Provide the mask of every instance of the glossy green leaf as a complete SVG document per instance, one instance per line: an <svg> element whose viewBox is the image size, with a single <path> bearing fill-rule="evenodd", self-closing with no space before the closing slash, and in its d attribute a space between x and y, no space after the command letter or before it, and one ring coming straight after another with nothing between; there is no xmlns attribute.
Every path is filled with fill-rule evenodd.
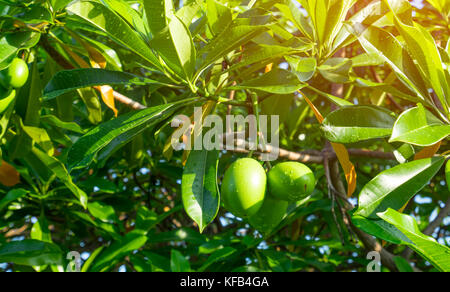
<svg viewBox="0 0 450 292"><path fill-rule="evenodd" d="M440 169L445 161L445 157L438 157L427 159L419 160L399 165L384 171L364 186L359 195L358 204L358 208L355 215L371 218L377 218L376 213L383 212L388 208L401 209L409 200L413 196L426 186L429 182Z"/></svg>
<svg viewBox="0 0 450 292"><path fill-rule="evenodd" d="M174 14L174 8L172 0L144 0L143 3L145 11L147 15L148 25L152 34L155 35L159 34L163 29L165 29L169 21L168 18Z"/></svg>
<svg viewBox="0 0 450 292"><path fill-rule="evenodd" d="M343 107L329 114L322 123L322 129L327 139L333 142L340 143L353 143L366 140L378 138L389 137L392 132L392 128L395 122L394 114L383 108L371 106L349 106L347 107Z"/></svg>
<svg viewBox="0 0 450 292"><path fill-rule="evenodd" d="M56 73L44 90L44 100L49 100L71 91L88 87L104 85L127 85L131 84L140 85L162 84L159 82L155 81L128 73L116 71L112 71L101 69L90 68L88 69L78 69L61 71Z"/></svg>
<svg viewBox="0 0 450 292"><path fill-rule="evenodd" d="M136 250L140 249L147 241L147 237L139 233L131 232L124 236L119 240L116 241L106 248L98 255L89 271L94 272L98 272L107 270L108 268L116 263L124 257L129 254Z"/></svg>
<svg viewBox="0 0 450 292"><path fill-rule="evenodd" d="M434 266L441 271L446 272L450 272L450 248L440 244L432 237L424 235L420 230L414 218L410 216L400 213L390 208L384 212L378 214L379 217L393 225L406 235L411 240L412 244L409 244L410 247L430 262Z"/></svg>
<svg viewBox="0 0 450 292"><path fill-rule="evenodd" d="M342 58L331 58L327 60L317 68L321 75L326 79L331 82L336 83L347 83L350 79L350 72L352 68L352 62L350 59Z"/></svg>
<svg viewBox="0 0 450 292"><path fill-rule="evenodd" d="M66 7L72 0L51 0L51 4L53 8L55 11L59 11L61 9Z"/></svg>
<svg viewBox="0 0 450 292"><path fill-rule="evenodd" d="M441 58L433 37L430 32L420 25L416 23L411 24L406 24L394 13L396 26L406 43L408 50L420 69L423 77L430 84L444 108L448 114L449 108L448 100L450 97L450 89L447 82Z"/></svg>
<svg viewBox="0 0 450 292"><path fill-rule="evenodd" d="M176 11L176 15L188 28L192 23L193 21L201 10L204 2L204 0L189 0L185 2L184 2L182 7L178 10Z"/></svg>
<svg viewBox="0 0 450 292"><path fill-rule="evenodd" d="M291 21L302 34L310 39L313 39L313 33L314 35L313 29L307 18L295 5L293 1L283 1L287 4L276 3L275 6L284 16Z"/></svg>
<svg viewBox="0 0 450 292"><path fill-rule="evenodd" d="M396 266L400 273L401 272L414 272L414 271L412 267L405 258L404 258L400 256L396 256L395 258L394 256L394 261Z"/></svg>
<svg viewBox="0 0 450 292"><path fill-rule="evenodd" d="M419 106L408 110L402 113L395 123L390 140L390 142L403 142L419 146L430 146L435 144L447 137L450 133L450 125L446 125L432 114L426 110L420 103Z"/></svg>
<svg viewBox="0 0 450 292"><path fill-rule="evenodd" d="M379 55L384 61L390 65L396 74L405 85L418 94L418 95L422 100L426 100L429 95L426 85L417 67L407 51L403 46L400 41L387 31L373 26L369 26L359 23L353 23L353 25L347 27L358 39L365 51L370 54L374 53Z"/></svg>
<svg viewBox="0 0 450 292"><path fill-rule="evenodd" d="M86 107L87 112L87 116L86 118L93 124L97 124L101 122L103 118L102 114L102 110L100 100L98 96L93 88L81 88L83 89L78 89L77 92L81 99L84 103Z"/></svg>
<svg viewBox="0 0 450 292"><path fill-rule="evenodd" d="M305 87L306 85L299 80L296 75L287 70L279 69L273 69L273 70L258 77L241 83L235 86L230 87L230 89L249 89L258 90L271 93L278 94L287 94L294 93L300 89Z"/></svg>
<svg viewBox="0 0 450 292"><path fill-rule="evenodd" d="M13 90L7 91L3 91L3 88L0 88L0 114L3 114L11 105L16 98L16 91L12 89Z"/></svg>
<svg viewBox="0 0 450 292"><path fill-rule="evenodd" d="M204 271L213 264L217 262L222 261L228 257L236 253L238 251L234 248L230 247L225 247L213 252L208 258L208 259L198 270L198 272L202 272Z"/></svg>
<svg viewBox="0 0 450 292"><path fill-rule="evenodd" d="M217 171L219 159L219 155L218 151L194 150L190 154L183 173L182 182L182 198L184 207L187 213L198 225L200 232L202 232L206 226L214 220L218 212L220 204L220 197L217 180Z"/></svg>
<svg viewBox="0 0 450 292"><path fill-rule="evenodd" d="M168 18L168 24L166 28L161 31L152 39L151 44L165 62L169 68L173 70L178 76L190 83L195 72L196 50L189 30L186 26L176 15L173 15Z"/></svg>
<svg viewBox="0 0 450 292"><path fill-rule="evenodd" d="M60 264L62 259L62 251L57 245L42 241L31 239L27 239L22 241L15 241L3 244L0 245L0 262L11 263L29 266L41 266L49 264Z"/></svg>
<svg viewBox="0 0 450 292"><path fill-rule="evenodd" d="M39 218L33 226L30 233L32 239L43 241L43 242L47 242L52 243L52 240L50 231L48 226L48 222L43 212L41 212L41 214Z"/></svg>
<svg viewBox="0 0 450 292"><path fill-rule="evenodd" d="M11 61L16 57L19 50L22 49L26 49L34 47L39 41L40 37L40 33L28 32L15 32L17 33L4 34L0 39L0 70L4 70L5 68L9 67Z"/></svg>
<svg viewBox="0 0 450 292"><path fill-rule="evenodd" d="M110 223L119 222L118 218L113 207L101 202L92 202L87 205L87 207L91 215L100 220L106 223Z"/></svg>
<svg viewBox="0 0 450 292"><path fill-rule="evenodd" d="M78 1L73 3L66 8L67 11L80 17L100 30L106 33L114 40L132 51L158 68L161 68L158 60L149 47L136 31L135 31L118 15L102 4L92 1Z"/></svg>
<svg viewBox="0 0 450 292"><path fill-rule="evenodd" d="M311 79L314 75L316 73L317 63L316 59L312 57L301 58L297 57L285 56L286 62L287 60L291 67L293 71L297 76L300 81L305 82Z"/></svg>
<svg viewBox="0 0 450 292"><path fill-rule="evenodd" d="M60 119L53 115L45 115L40 117L41 122L46 124L60 128L66 130L71 131L75 133L84 134L85 132L79 125L73 122L64 122L60 120Z"/></svg>
<svg viewBox="0 0 450 292"><path fill-rule="evenodd" d="M383 220L379 218L375 219L371 219L356 215L351 218L353 224L358 228L369 234L378 238L379 239L395 244L405 244L412 243L401 231L394 226Z"/></svg>
<svg viewBox="0 0 450 292"><path fill-rule="evenodd" d="M231 9L220 3L214 0L206 0L206 13L209 27L215 36L220 33L231 23L232 19L232 13Z"/></svg>
<svg viewBox="0 0 450 292"><path fill-rule="evenodd" d="M172 273L173 272L191 272L189 261L184 257L182 253L174 249L172 249L171 254L171 259L170 264Z"/></svg>
<svg viewBox="0 0 450 292"><path fill-rule="evenodd" d="M85 192L79 188L76 184L73 183L72 178L69 174L63 163L54 157L48 155L38 148L34 147L32 150L33 155L38 159L45 165L46 165L51 172L60 180L64 183L69 190L78 198L81 204L85 208L87 208L87 204L88 198Z"/></svg>
<svg viewBox="0 0 450 292"><path fill-rule="evenodd" d="M242 60L238 63L231 66L229 70L236 70L243 67L254 64L267 64L276 60L283 57L287 60L292 57L288 56L290 55L302 52L310 49L311 45L309 44L303 44L297 47L286 46L276 45L266 45L262 44L255 48L250 48L244 51L242 56ZM303 67L299 69L300 71Z"/></svg>
<svg viewBox="0 0 450 292"><path fill-rule="evenodd" d="M29 192L29 191L22 189L17 188L10 191L4 196L1 198L0 203L0 212L12 202L22 197L26 196Z"/></svg>
<svg viewBox="0 0 450 292"><path fill-rule="evenodd" d="M116 147L122 147L134 137L142 132L146 129L168 118L180 105L172 103L129 113L107 122L103 123L89 132L78 140L76 142L70 150L68 157L68 161L69 169L80 168L88 166L96 156L99 151L106 147L117 149Z"/></svg>
<svg viewBox="0 0 450 292"><path fill-rule="evenodd" d="M200 72L214 62L223 57L233 50L247 43L256 36L269 29L266 25L256 24L252 24L251 21L245 21L248 23L242 22L235 22L229 25L223 32L219 34L206 45L202 49L199 53L199 56L205 55L201 67Z"/></svg>

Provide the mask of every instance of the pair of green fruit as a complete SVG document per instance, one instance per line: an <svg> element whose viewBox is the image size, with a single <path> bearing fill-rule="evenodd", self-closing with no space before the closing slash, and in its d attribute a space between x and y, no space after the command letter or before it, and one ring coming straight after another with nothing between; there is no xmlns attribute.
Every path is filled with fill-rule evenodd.
<svg viewBox="0 0 450 292"><path fill-rule="evenodd" d="M265 170L258 161L250 158L240 159L233 163L225 173L221 188L222 198L226 209L236 216L249 219L250 224L260 231L265 232L269 231L280 223L286 213L289 203L301 200L307 197L313 192L315 185L315 178L313 173L306 165L296 162L287 162L279 163L266 174Z"/></svg>

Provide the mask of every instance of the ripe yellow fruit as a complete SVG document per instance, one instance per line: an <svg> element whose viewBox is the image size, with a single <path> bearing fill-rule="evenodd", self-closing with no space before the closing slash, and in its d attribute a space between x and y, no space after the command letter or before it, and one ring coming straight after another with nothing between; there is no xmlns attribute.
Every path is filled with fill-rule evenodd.
<svg viewBox="0 0 450 292"><path fill-rule="evenodd" d="M244 158L238 160L231 164L231 165L225 173L221 188L221 195L225 208L235 216L244 218L256 214L262 206L265 198L267 180L265 171L258 161L250 158Z"/></svg>
<svg viewBox="0 0 450 292"><path fill-rule="evenodd" d="M296 162L284 162L278 164L269 171L268 176L268 184L270 195L277 199L291 202L300 200L305 198L313 192L315 185L315 178L313 172L306 165Z"/></svg>

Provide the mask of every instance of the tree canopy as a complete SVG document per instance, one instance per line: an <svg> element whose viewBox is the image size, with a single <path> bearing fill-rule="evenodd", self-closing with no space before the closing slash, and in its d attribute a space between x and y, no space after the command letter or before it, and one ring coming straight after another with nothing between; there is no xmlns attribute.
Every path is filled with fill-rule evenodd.
<svg viewBox="0 0 450 292"><path fill-rule="evenodd" d="M450 271L449 196L450 170L448 137L450 133L450 2L445 0L410 1L400 0L155 0L0 0L0 271L73 271L97 272L116 271L226 272L367 271L378 254L382 271ZM306 164L313 174L298 197L294 197L298 186L289 189L289 181L282 181L279 191L288 190L289 201L280 193L270 197L270 183L288 172L270 176L276 165L287 161ZM224 195L247 188L244 199L260 194L265 203L257 217L235 215ZM264 188L248 187L254 181L248 180L242 188L234 178L223 178L239 158L253 158L261 165L235 172L243 177L260 170ZM251 137L251 121L238 128L227 128L227 117L255 118L256 136ZM186 147L207 137L207 131L214 135L214 149ZM272 225L268 214L278 203L282 211ZM239 137L226 147L227 136ZM206 130L202 133L195 132L199 126Z"/></svg>

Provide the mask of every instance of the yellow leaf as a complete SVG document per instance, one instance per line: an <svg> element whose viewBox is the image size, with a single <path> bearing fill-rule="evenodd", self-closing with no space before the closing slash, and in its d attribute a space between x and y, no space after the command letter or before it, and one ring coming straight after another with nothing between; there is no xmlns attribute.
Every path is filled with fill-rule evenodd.
<svg viewBox="0 0 450 292"><path fill-rule="evenodd" d="M15 168L6 162L4 161L0 161L0 183L8 187L12 187L20 183L20 175Z"/></svg>
<svg viewBox="0 0 450 292"><path fill-rule="evenodd" d="M104 85L106 86L95 86L94 88L99 91L105 104L113 111L117 118L118 111L115 106L114 90L110 86ZM95 48L91 47L83 42L83 46L85 47L89 54L90 60L92 67L97 68L106 68L106 61L104 58ZM63 44L63 46L75 62L82 68L90 68L91 66L83 60L80 56L75 53L67 46Z"/></svg>
<svg viewBox="0 0 450 292"><path fill-rule="evenodd" d="M442 143L442 141L439 142L431 146L426 147L424 148L419 152L415 155L414 160L417 160L429 158L433 157L438 151L439 150Z"/></svg>
<svg viewBox="0 0 450 292"><path fill-rule="evenodd" d="M114 91L110 86L106 85L104 86L98 86L98 90L100 91L102 98L102 99L107 106L113 111L116 117L117 117L118 113L118 111L115 107L115 104Z"/></svg>
<svg viewBox="0 0 450 292"><path fill-rule="evenodd" d="M356 185L357 177L356 170L352 162L350 161L349 154L345 146L341 144L335 143L331 143L334 149L340 163L344 171L347 183L348 183L347 194L348 197L352 196L352 195L356 189Z"/></svg>
<svg viewBox="0 0 450 292"><path fill-rule="evenodd" d="M267 73L271 71L273 67L273 63L269 63L271 64L266 65L265 69L265 73Z"/></svg>
<svg viewBox="0 0 450 292"><path fill-rule="evenodd" d="M332 146L343 169L345 174L346 180L348 185L347 190L347 196L349 197L353 194L356 189L357 176L355 168L353 164L350 160L349 154L345 146L341 144L335 143L331 143ZM317 108L314 105L303 93L299 91L305 99L305 100L313 111L315 115L317 120L321 123L323 122L324 118Z"/></svg>

